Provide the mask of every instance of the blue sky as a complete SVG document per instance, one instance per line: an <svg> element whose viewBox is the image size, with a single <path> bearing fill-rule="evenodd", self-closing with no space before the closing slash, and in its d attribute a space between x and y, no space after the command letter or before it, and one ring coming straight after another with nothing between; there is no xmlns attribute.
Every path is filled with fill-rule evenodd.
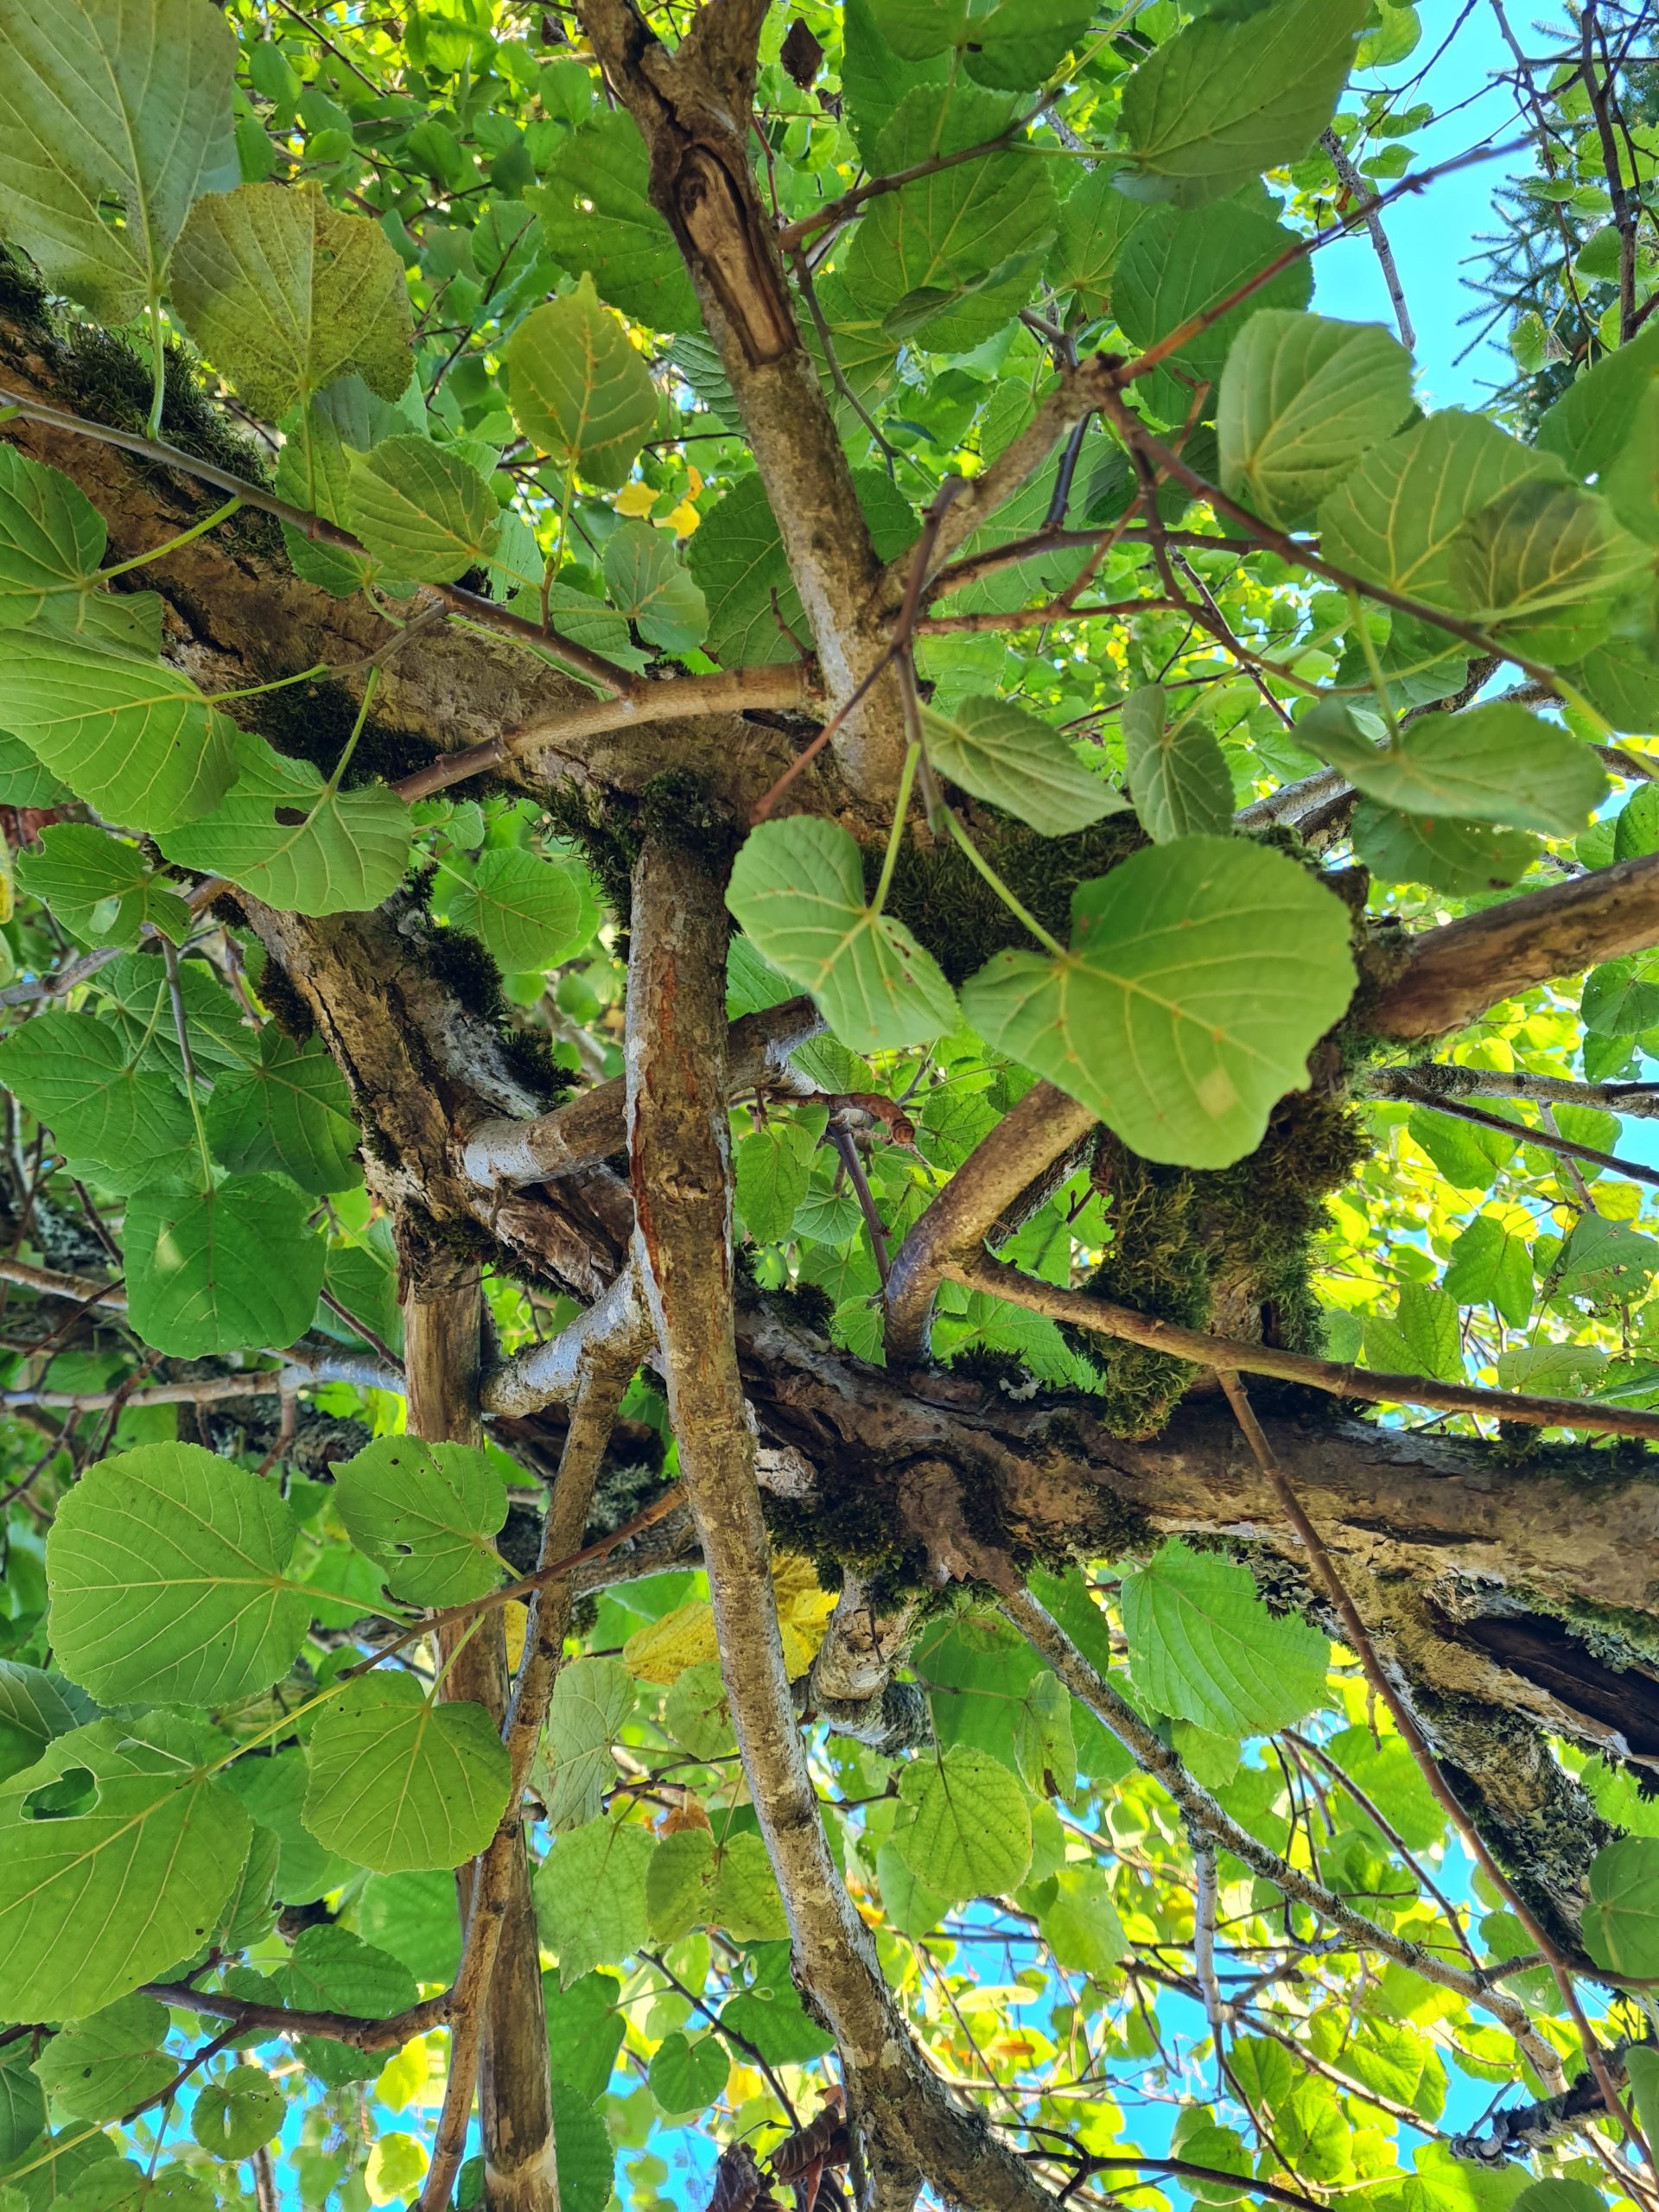
<svg viewBox="0 0 1659 2212"><path fill-rule="evenodd" d="M1458 319L1478 302L1465 283L1465 262L1475 251L1478 234L1493 229L1492 198L1495 188L1532 167L1529 149L1455 172L1395 203L1382 218L1416 330L1421 397L1429 405L1478 405L1511 372L1505 333L1501 327L1460 365L1456 360L1473 334ZM1449 46L1402 107L1427 100L1440 118L1407 141L1416 151L1414 169L1426 169L1484 143L1503 145L1523 134L1513 89L1492 74L1513 64L1489 0L1477 0L1465 13L1465 0L1423 0L1418 10L1424 34L1414 54L1374 79L1393 90L1417 76L1455 29ZM1361 230L1316 255L1316 308L1327 315L1394 323L1391 306L1369 238ZM1529 54L1552 50L1532 27L1535 14L1547 23L1559 15L1557 8L1515 0L1507 14Z"/></svg>

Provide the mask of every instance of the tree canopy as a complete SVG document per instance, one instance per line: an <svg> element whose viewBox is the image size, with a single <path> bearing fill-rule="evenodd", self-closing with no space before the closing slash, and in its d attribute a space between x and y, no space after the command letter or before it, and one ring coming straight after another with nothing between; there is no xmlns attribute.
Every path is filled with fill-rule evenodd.
<svg viewBox="0 0 1659 2212"><path fill-rule="evenodd" d="M1508 113L1451 145L1424 80L1473 14L1382 0L0 0L0 2212L447 2211L1234 2206L1438 2212L1659 2209L1659 1169L1642 1158L1659 1079L1659 100L1649 8L1576 0L1533 25L1498 1ZM1433 405L1388 229L1398 198L1495 159L1511 165L1478 288L1515 371L1482 408ZM1393 327L1318 311L1319 252L1357 235L1379 259Z"/></svg>

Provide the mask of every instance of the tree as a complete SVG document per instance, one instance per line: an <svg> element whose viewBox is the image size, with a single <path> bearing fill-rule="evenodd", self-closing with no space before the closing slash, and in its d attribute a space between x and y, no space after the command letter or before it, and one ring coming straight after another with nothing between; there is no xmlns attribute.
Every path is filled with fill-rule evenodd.
<svg viewBox="0 0 1659 2212"><path fill-rule="evenodd" d="M113 2212L143 2200L601 2212L608 2202L866 2206L1363 2201L1384 2212L1655 2202L1658 1874L1653 1168L1614 1147L1658 1106L1659 988L1654 141L1642 9L1594 0L1533 31L1501 15L1539 164L1493 285L1529 380L1482 413L1418 407L1388 209L1438 173L1410 167L1416 11L1389 0L1046 1L423 3L401 16L258 0L0 0L0 806L7 861L0 1761L0 2212ZM1311 310L1318 249L1357 226L1382 257L1405 339Z"/></svg>

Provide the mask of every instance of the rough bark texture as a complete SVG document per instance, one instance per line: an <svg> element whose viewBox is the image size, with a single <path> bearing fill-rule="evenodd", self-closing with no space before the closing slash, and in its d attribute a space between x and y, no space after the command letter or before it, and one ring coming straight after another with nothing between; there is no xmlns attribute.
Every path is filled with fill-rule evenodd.
<svg viewBox="0 0 1659 2212"><path fill-rule="evenodd" d="M559 2212L550 2085L537 1937L522 1822L501 1842L508 1859L503 1879L504 1903L493 1971L488 1979L479 2075L479 2106L486 2169L486 2196L492 2212ZM475 1390L480 1363L480 1287L475 1266L429 1272L408 1288L404 1305L410 1434L427 1440L477 1446L484 1440ZM445 1697L481 1704L500 1726L506 1716L508 1675L502 1614L494 1610L462 1626L439 1629ZM471 1863L457 1870L458 1904L463 1930L468 1926L474 1897L475 1869Z"/></svg>
<svg viewBox="0 0 1659 2212"><path fill-rule="evenodd" d="M722 968L725 923L719 890L697 860L655 842L646 845L634 876L635 947L629 979L626 1060L630 1172L636 1208L635 1253L654 1320L683 1478L700 1537L733 1720L760 1823L790 1918L796 1978L836 2038L868 2162L882 2174L887 2202L906 2201L924 2172L949 2196L1010 2211L1049 2203L1048 2191L928 2069L885 1984L871 1941L831 1859L795 1716L770 1578L770 1549L734 1331Z"/></svg>

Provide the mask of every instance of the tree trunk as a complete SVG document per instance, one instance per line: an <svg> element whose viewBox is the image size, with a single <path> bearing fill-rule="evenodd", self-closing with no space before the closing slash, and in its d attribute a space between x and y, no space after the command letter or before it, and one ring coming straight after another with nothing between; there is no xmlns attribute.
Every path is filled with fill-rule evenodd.
<svg viewBox="0 0 1659 2212"><path fill-rule="evenodd" d="M487 2204L493 2212L559 2212L549 2056L534 1908L522 1828L514 1853L509 1899L488 1995L479 2092ZM407 1287L404 1304L410 1433L428 1441L480 1446L484 1435L475 1394L480 1360L482 1295L477 1270L431 1268ZM502 1612L498 1609L438 1631L446 1698L483 1704L499 1726L506 1715L508 1671ZM470 1863L457 1870L458 1905L463 1930L467 1923L474 1868Z"/></svg>

